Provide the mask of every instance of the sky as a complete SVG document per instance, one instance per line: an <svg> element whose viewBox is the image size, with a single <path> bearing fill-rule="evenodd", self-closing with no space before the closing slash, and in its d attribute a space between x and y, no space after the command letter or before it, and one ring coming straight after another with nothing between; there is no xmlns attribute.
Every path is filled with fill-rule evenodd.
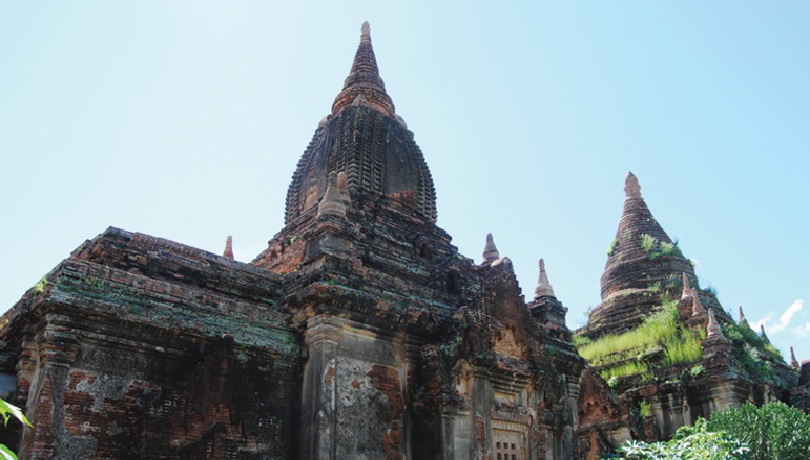
<svg viewBox="0 0 810 460"><path fill-rule="evenodd" d="M694 263L703 286L714 286L724 307L736 316L740 305L752 323L764 324L771 341L789 358L788 347L794 345L799 361L810 359L809 189L810 149L810 3L737 1L429 2L124 1L0 2L0 311L8 308L82 242L114 226L221 253L228 235L233 235L235 258L249 263L283 225L285 195L295 166L349 72L363 21L368 20L381 75L391 97L422 149L436 184L440 224L463 254L480 262L486 234L492 232L501 255L512 259L523 291L530 298L536 282L538 258L544 258L550 282L566 307L569 328L583 326L587 310L600 304L599 280L622 212L626 172L636 173L651 213Z"/></svg>

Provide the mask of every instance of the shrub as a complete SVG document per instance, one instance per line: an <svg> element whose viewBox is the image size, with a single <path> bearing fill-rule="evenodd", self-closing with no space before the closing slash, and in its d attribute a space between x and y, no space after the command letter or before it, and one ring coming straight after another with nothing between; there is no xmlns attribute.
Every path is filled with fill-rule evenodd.
<svg viewBox="0 0 810 460"><path fill-rule="evenodd" d="M641 460L746 460L749 449L743 442L721 431L710 431L705 420L701 418L696 421L695 427L684 427L678 430L671 441L665 442L648 443L633 440L625 442L618 450L623 454L625 459Z"/></svg>
<svg viewBox="0 0 810 460"><path fill-rule="evenodd" d="M747 444L751 449L750 456L751 460L768 460L772 459L787 460L803 460L810 459L810 415L779 402L773 402L757 408L749 403L737 409L731 409L713 414L708 424L708 428L713 431L723 431L731 434Z"/></svg>

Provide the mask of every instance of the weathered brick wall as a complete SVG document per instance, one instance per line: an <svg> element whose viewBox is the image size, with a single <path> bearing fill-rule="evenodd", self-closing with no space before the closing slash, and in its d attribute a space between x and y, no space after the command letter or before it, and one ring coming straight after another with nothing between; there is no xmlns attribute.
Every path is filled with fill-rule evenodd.
<svg viewBox="0 0 810 460"><path fill-rule="evenodd" d="M18 385L15 400L25 407L36 429L26 430L18 446L23 458L297 458L300 396L300 362L304 354L299 337L290 327L290 316L277 308L281 289L280 277L265 270L156 238L110 229L97 239L87 243L47 276L47 284L36 292L32 291L8 315L3 335L17 352Z"/></svg>

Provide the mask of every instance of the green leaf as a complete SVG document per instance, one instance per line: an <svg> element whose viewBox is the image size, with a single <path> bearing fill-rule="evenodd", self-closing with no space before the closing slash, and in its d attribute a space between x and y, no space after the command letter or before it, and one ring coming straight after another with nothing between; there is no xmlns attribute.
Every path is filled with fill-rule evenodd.
<svg viewBox="0 0 810 460"><path fill-rule="evenodd" d="M0 444L0 459L5 460L18 460L18 458L16 454L12 451L5 445L4 444Z"/></svg>
<svg viewBox="0 0 810 460"><path fill-rule="evenodd" d="M27 419L20 408L7 402L0 397L0 413L4 420L4 425L6 425L8 421L9 415L12 415L26 425L33 428L33 426Z"/></svg>

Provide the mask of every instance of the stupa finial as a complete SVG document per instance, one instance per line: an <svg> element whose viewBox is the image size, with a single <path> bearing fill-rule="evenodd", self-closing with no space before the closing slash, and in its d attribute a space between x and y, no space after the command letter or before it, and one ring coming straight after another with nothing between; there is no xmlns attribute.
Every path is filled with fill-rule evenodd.
<svg viewBox="0 0 810 460"><path fill-rule="evenodd" d="M364 21L361 26L361 42L370 42L371 38L370 33L370 25L368 21Z"/></svg>
<svg viewBox="0 0 810 460"><path fill-rule="evenodd" d="M539 261L539 273L537 285L535 291L535 298L538 298L542 296L555 296L553 288L550 284L547 275L545 268L544 260L541 258Z"/></svg>
<svg viewBox="0 0 810 460"><path fill-rule="evenodd" d="M625 186L626 198L637 197L641 198L641 188L637 177L633 173L628 171L627 175L625 179Z"/></svg>

